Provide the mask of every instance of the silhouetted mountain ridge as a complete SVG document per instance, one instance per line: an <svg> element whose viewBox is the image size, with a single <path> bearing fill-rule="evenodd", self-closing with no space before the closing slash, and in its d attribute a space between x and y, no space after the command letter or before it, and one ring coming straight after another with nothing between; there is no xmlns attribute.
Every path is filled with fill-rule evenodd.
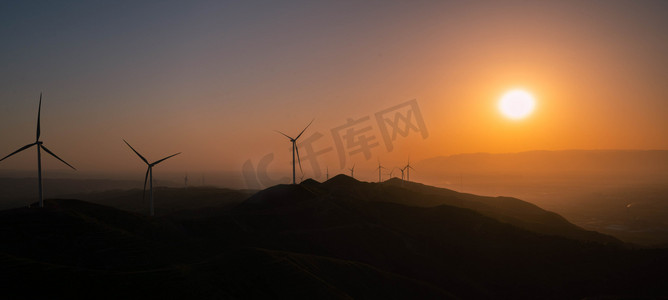
<svg viewBox="0 0 668 300"><path fill-rule="evenodd" d="M237 194L211 190L179 195L202 196L209 200L192 200L194 206L212 211L199 217L175 211L153 218L144 215L75 200L46 200L46 208L21 208L0 212L0 256L0 276L7 285L3 295L18 298L51 298L55 296L89 298L353 298L576 299L598 295L666 295L668 251L629 249L620 244L570 238L529 230L470 208L440 203L448 201L467 204L478 198L393 179L380 184L363 182L341 176L330 182L307 181L298 185L279 185L258 192L242 202L236 202ZM541 210L518 200L492 198L498 207L481 201L480 207L520 219L524 217L516 208L539 214ZM162 195L171 191L177 194L188 191L164 188ZM141 194L134 191L124 197L140 198ZM41 289L33 289L34 282L39 282ZM184 205L165 201L162 205ZM498 209L508 206L507 213Z"/></svg>
<svg viewBox="0 0 668 300"><path fill-rule="evenodd" d="M382 199L386 201L395 202L414 206L431 207L441 205L448 205L471 209L482 214L524 229L540 233L558 235L578 240L595 241L605 243L622 244L616 238L580 228L556 213L544 210L534 204L511 197L492 197L461 193L447 189L430 186L419 183L404 181L397 178L393 178L382 183L393 187L392 196L385 195ZM415 193L421 195L416 198Z"/></svg>
<svg viewBox="0 0 668 300"><path fill-rule="evenodd" d="M433 284L464 298L562 298L571 293L595 293L607 284L602 279L611 274L628 279L620 274L640 265L649 267L652 263L632 254L632 260L625 255L633 252L614 239L603 236L603 241L595 241L601 237L594 234L594 238L570 239L558 234L520 228L511 222L488 216L473 209L442 204L442 196L411 191L411 183L394 180L381 184L360 182L341 174L336 180L315 186L312 182L306 185L280 186L277 194L275 187L259 192L232 211L232 217L247 234L261 237L255 245L262 248L281 249L361 262ZM559 218L552 220L553 214L517 199L490 199L502 207L506 203L529 210L530 214L547 215L546 227L552 226L550 222L555 221L558 230L561 226L588 233ZM505 212L482 202L479 206L497 213L516 214L517 219L524 217L509 208ZM577 292L573 290L575 283L583 280L595 283ZM436 206L417 205L409 200L417 200L423 197ZM433 190L446 194L452 194L447 190ZM454 199L464 203L472 201L468 199ZM412 188L428 188L415 185ZM610 261L616 261L611 268ZM647 282L658 282L654 279Z"/></svg>
<svg viewBox="0 0 668 300"><path fill-rule="evenodd" d="M247 190L235 190L223 188L205 187L174 188L166 187L155 187L154 191L156 199L155 206L156 214L162 216L171 215L175 215L195 217L205 217L214 215L229 208L237 205L245 200L255 192ZM145 195L142 189L132 189L130 190L112 190L101 192L65 195L69 198L74 198L117 208L135 213L146 214L149 209L148 191Z"/></svg>

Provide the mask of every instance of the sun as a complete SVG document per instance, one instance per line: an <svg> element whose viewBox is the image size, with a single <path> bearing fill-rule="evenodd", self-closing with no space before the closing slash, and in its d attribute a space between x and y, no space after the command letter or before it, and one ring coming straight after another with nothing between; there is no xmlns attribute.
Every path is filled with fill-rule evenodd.
<svg viewBox="0 0 668 300"><path fill-rule="evenodd" d="M533 112L535 105L535 101L533 97L529 92L522 90L518 89L514 89L507 92L501 97L498 103L498 107L501 113L506 117L515 120L523 119L528 116Z"/></svg>

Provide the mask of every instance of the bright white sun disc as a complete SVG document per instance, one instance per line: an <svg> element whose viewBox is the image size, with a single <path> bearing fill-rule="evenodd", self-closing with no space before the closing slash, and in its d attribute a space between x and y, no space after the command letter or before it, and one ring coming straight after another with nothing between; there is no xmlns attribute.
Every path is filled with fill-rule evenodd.
<svg viewBox="0 0 668 300"><path fill-rule="evenodd" d="M514 119L521 119L526 117L534 110L535 102L531 94L525 91L521 90L511 90L503 95L499 102L499 109L503 115L509 118Z"/></svg>

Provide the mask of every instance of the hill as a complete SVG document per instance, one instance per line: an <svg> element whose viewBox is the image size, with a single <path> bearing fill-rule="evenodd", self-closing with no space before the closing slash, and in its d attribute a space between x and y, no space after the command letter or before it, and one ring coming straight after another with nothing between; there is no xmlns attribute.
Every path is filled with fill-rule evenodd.
<svg viewBox="0 0 668 300"><path fill-rule="evenodd" d="M593 231L585 230L569 222L561 216L553 212L547 211L531 203L510 197L489 197L457 192L452 190L424 185L419 183L402 181L396 177L385 182L386 188L385 194L376 196L384 201L424 207L432 207L440 205L447 205L471 209L486 216L505 222L526 230L544 234L557 235L573 239L585 241L594 241L604 243L621 244L616 238Z"/></svg>
<svg viewBox="0 0 668 300"><path fill-rule="evenodd" d="M581 227L614 236L628 242L650 246L655 245L665 245L668 241L668 189L665 184L668 180L668 150L565 150L561 151L535 151L493 154L487 153L461 154L431 158L415 163L416 170L411 177L427 184L479 195L497 195L512 196L536 204L559 214Z"/></svg>
<svg viewBox="0 0 668 300"><path fill-rule="evenodd" d="M418 202L424 195L405 188L393 186L393 181L380 184L359 182L341 174L321 184L281 185L261 191L233 210L232 217L247 234L260 237L256 242L258 247L288 249L301 253L309 253L363 262L390 271L433 284L464 298L548 298L561 299L603 293L621 293L625 289L608 282L612 278L631 280L619 284L642 286L663 276L639 251L627 249L612 238L603 236L603 243L573 239L529 231L484 215L473 210L448 205L426 206L398 204L406 194ZM640 270L657 277L642 282L623 274ZM660 264L666 263L663 251ZM560 219L568 227L575 227Z"/></svg>
<svg viewBox="0 0 668 300"><path fill-rule="evenodd" d="M236 205L225 205L204 216L185 215L176 212L152 218L136 213L76 200L46 200L46 209L24 208L0 211L0 239L8 242L0 244L0 274L7 286L5 294L15 298L73 298L311 298L566 299L579 299L604 295L666 297L668 250L631 248L616 242L569 238L562 235L523 228L503 218L531 219L545 211L517 200L499 201L476 198L488 212L445 204L438 201L467 202L466 196L408 182L363 183L346 176L338 176L322 183L310 180L298 185L279 185L258 192ZM547 226L561 226L552 224L548 213ZM42 289L30 288L38 282Z"/></svg>
<svg viewBox="0 0 668 300"><path fill-rule="evenodd" d="M217 211L224 210L239 204L252 195L256 191L244 190L235 190L223 188L207 187L171 188L169 187L154 187L155 203L155 213L162 216L173 215L196 217L200 218L216 214ZM105 205L136 213L147 214L149 207L148 191L144 196L143 190L139 189L132 189L130 190L111 190L100 192L96 192L64 195L65 197L79 199L94 203Z"/></svg>
<svg viewBox="0 0 668 300"><path fill-rule="evenodd" d="M188 233L189 229L199 227L180 224L168 219L153 219L111 208L75 200L47 200L45 209L27 208L0 211L0 237L4 241L0 247L0 274L4 284L3 299L44 298L96 298L107 299L130 298L213 298L259 298L276 297L303 298L398 297L407 298L414 295L426 298L453 298L448 293L424 283L378 269L362 263L313 255L247 247L240 243L229 245L218 243L216 237Z"/></svg>

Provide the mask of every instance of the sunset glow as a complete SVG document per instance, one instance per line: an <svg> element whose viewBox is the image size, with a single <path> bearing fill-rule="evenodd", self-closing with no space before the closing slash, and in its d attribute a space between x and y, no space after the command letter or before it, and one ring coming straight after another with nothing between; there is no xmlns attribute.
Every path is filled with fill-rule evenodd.
<svg viewBox="0 0 668 300"><path fill-rule="evenodd" d="M443 155L484 152L494 153L570 149L668 149L668 87L660 80L668 75L668 40L663 30L667 25L664 3L634 3L579 4L575 2L532 2L526 5L489 1L484 5L473 2L436 2L418 6L411 2L396 2L391 5L358 4L334 1L308 5L292 2L263 5L241 2L170 2L166 6L144 1L113 9L99 3L40 6L21 1L0 10L5 36L0 60L5 68L0 77L0 156L7 155L33 135L40 91L44 93L42 107L43 137L56 152L80 170L74 176L116 176L128 178L145 171L121 139L130 141L148 157L160 157L166 153L183 152L179 158L161 166L158 176L180 181L185 173L197 174L198 180L232 187L246 187L242 174L244 165L257 172L258 165L272 173L266 177L284 183L292 182L292 150L274 130L298 133L311 120L316 119L301 139L311 142L316 156L306 154L307 144L300 145L304 177L325 180L327 167L332 174L344 173L354 162L360 179L373 180L379 174L360 170L373 169L380 157L384 164L402 165L409 155L417 161ZM34 156L22 152L2 162L0 172L20 171L34 174ZM375 115L414 99L421 112L422 126L406 108L388 114L384 124ZM364 133L348 140L365 142L369 148L352 147L343 139L347 130ZM46 158L44 169L63 171L68 167ZM213 174L202 180L202 173L225 174L227 179L214 181ZM506 92L520 97L514 100L500 101ZM510 91L522 88L529 96Z"/></svg>

